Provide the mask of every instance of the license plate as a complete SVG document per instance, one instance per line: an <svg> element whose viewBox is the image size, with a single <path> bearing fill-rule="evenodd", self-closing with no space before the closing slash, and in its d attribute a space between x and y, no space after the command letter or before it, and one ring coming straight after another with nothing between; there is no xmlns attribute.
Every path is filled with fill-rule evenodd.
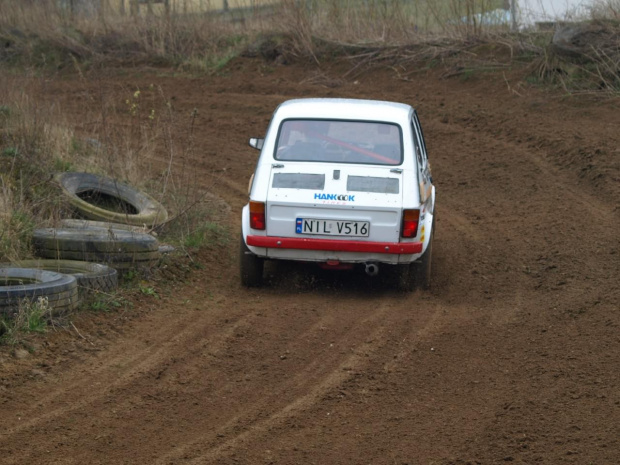
<svg viewBox="0 0 620 465"><path fill-rule="evenodd" d="M327 235L342 236L367 237L369 234L369 222L361 221L353 221L322 219L312 219L296 218L296 234L303 234Z"/></svg>

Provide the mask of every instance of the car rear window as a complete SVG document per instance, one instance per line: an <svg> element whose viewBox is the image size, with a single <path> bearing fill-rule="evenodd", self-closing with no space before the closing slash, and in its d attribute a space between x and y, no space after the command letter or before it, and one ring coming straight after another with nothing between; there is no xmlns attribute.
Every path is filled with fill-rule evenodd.
<svg viewBox="0 0 620 465"><path fill-rule="evenodd" d="M396 124L381 122L337 120L302 120L296 119L283 121L280 127L274 158L283 161L328 162L362 164L389 165L398 165L402 163L402 132L400 126Z"/></svg>

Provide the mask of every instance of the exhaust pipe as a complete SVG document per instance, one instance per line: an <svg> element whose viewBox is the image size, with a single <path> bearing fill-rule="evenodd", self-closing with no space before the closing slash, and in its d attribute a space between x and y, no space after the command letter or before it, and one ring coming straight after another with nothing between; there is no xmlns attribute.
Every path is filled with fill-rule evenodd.
<svg viewBox="0 0 620 465"><path fill-rule="evenodd" d="M379 269L378 265L374 263L366 263L365 266L365 271L368 276L374 276L378 275Z"/></svg>

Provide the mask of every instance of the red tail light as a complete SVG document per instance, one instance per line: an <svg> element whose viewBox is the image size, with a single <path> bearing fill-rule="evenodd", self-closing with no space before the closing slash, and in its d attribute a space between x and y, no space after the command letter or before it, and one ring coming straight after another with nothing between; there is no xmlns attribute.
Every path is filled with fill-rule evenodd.
<svg viewBox="0 0 620 465"><path fill-rule="evenodd" d="M262 202L258 202L250 201L249 205L250 215L250 228L257 230L266 230L265 211L265 204Z"/></svg>
<svg viewBox="0 0 620 465"><path fill-rule="evenodd" d="M403 238L413 238L417 236L419 221L420 211L417 209L412 209L403 211L402 230L401 234Z"/></svg>

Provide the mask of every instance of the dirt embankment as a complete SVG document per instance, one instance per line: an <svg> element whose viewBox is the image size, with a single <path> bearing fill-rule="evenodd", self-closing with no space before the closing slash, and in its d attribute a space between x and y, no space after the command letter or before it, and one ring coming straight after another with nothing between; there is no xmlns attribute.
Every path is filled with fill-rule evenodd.
<svg viewBox="0 0 620 465"><path fill-rule="evenodd" d="M438 193L438 212L433 289L430 293L398 294L385 282L350 273L326 273L309 266L269 265L270 284L262 290L245 290L237 282L235 237L228 247L200 255L204 267L175 284L161 287L159 300L145 295L133 310L78 319L80 334L54 333L27 359L14 360L4 351L0 366L1 463L245 463L316 464L618 463L620 411L619 268L618 102L568 96L519 85L518 74L484 74L443 79L439 70L413 72L405 79L392 69L363 73L348 81L337 67L320 72L300 66L267 66L253 59L235 61L224 75L195 80L148 75L46 81L42 97L55 98L87 133L89 96L104 95L122 100L128 92L153 84L172 100L177 120L197 109L194 150L173 161L192 168L196 182L232 207L225 220L235 232L257 154L245 144L249 136L262 136L274 107L284 99L307 96L338 96L385 99L411 103L418 108L424 127ZM180 145L189 135L188 125L180 124L171 135Z"/></svg>

